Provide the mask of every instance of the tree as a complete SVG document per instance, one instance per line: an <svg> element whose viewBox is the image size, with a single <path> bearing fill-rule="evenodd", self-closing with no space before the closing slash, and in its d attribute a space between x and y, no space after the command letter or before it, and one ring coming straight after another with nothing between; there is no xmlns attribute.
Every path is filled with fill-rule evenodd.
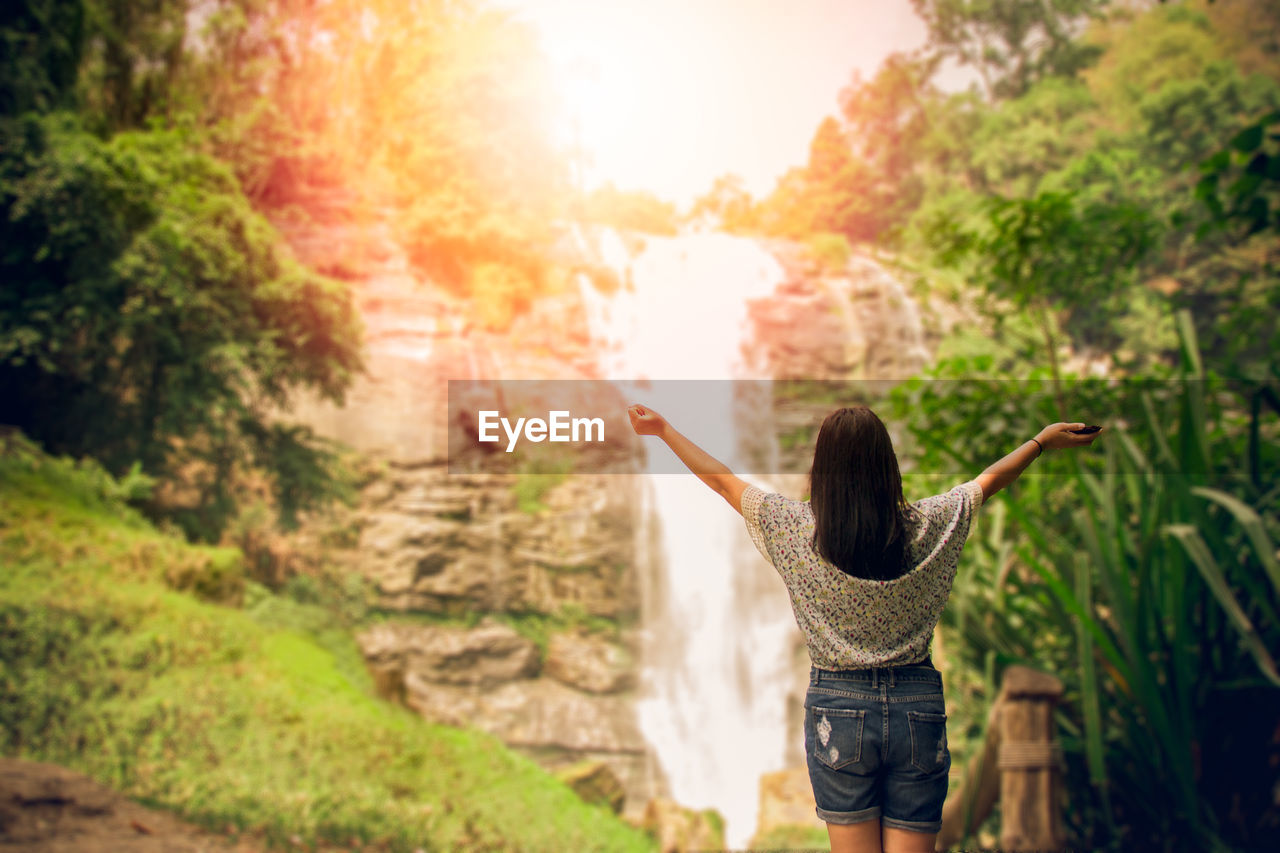
<svg viewBox="0 0 1280 853"><path fill-rule="evenodd" d="M209 466L201 505L220 509L205 515L204 535L215 535L229 508L228 474L251 459L273 472L282 507L307 503L281 471L303 458L319 463L323 456L302 433L271 425L270 409L286 405L291 389L309 387L337 400L359 366L359 325L345 286L303 268L278 247L278 236L249 206L229 169L197 151L177 132L126 132L104 141L80 128L73 117L57 113L0 124L0 281L0 391L5 421L19 426L55 452L97 456L117 475L137 462L150 474L165 474L198 459Z"/></svg>
<svg viewBox="0 0 1280 853"><path fill-rule="evenodd" d="M842 234L851 239L866 239L865 218L859 215L865 202L861 192L867 184L865 166L854 157L850 141L837 119L829 115L820 124L810 145L809 158L805 173L809 198L809 232Z"/></svg>
<svg viewBox="0 0 1280 853"><path fill-rule="evenodd" d="M1225 317L1215 332L1226 341L1226 373L1241 380L1250 410L1249 466L1255 485L1261 486L1262 415L1265 405L1273 415L1280 414L1280 333L1268 312L1258 312L1254 306L1273 306L1280 301L1280 256L1275 238L1280 229L1280 110L1274 110L1240 128L1227 145L1200 164L1202 176L1194 193L1210 216L1198 230L1198 240L1215 242L1223 231L1232 251L1245 251L1253 262L1226 279L1240 305Z"/></svg>
<svg viewBox="0 0 1280 853"><path fill-rule="evenodd" d="M87 125L102 133L144 127L149 119L160 116L171 118L181 107L180 100L184 94L178 82L186 62L187 15L192 5L188 0L83 0L86 14L85 51L78 78L79 102Z"/></svg>
<svg viewBox="0 0 1280 853"><path fill-rule="evenodd" d="M67 105L73 93L84 48L85 15L82 0L14 0L7 7L0 25L0 116L14 116L30 111L41 111Z"/></svg>
<svg viewBox="0 0 1280 853"><path fill-rule="evenodd" d="M756 228L758 218L752 196L747 190L742 177L727 173L716 178L707 193L694 200L687 218L693 221L709 219L719 229L730 232L745 232Z"/></svg>
<svg viewBox="0 0 1280 853"><path fill-rule="evenodd" d="M938 67L936 58L898 52L887 57L870 81L861 81L856 74L850 85L841 91L839 99L844 132L852 147L862 180L859 189L859 218L863 239L876 240L900 227L911 209L919 204L923 189L923 177L936 153L936 125L947 120L940 94L929 82Z"/></svg>
<svg viewBox="0 0 1280 853"><path fill-rule="evenodd" d="M1076 341L1106 346L1104 321L1125 310L1124 294L1131 285L1135 268L1154 244L1157 233L1156 223L1144 209L1125 203L1080 203L1069 193L1044 192L1028 199L991 199L987 228L981 232L952 231L949 237L952 261L968 254L977 262L975 277L994 295L1036 315L1055 388L1060 386L1058 347L1061 334L1061 313L1069 324L1077 313L1086 312L1089 321L1076 327Z"/></svg>
<svg viewBox="0 0 1280 853"><path fill-rule="evenodd" d="M414 261L439 283L468 294L474 270L481 264L504 263L531 280L541 277L539 254L555 238L549 226L566 201L569 187L567 163L553 144L548 119L556 107L547 64L531 26L473 0L335 0L322 4L279 0L214 0L185 73L189 87L205 94L198 121L211 131L221 157L234 164L250 199L263 207L277 209L308 201L316 190L342 188L398 210L401 234Z"/></svg>
<svg viewBox="0 0 1280 853"><path fill-rule="evenodd" d="M1110 0L912 0L913 9L925 21L929 34L929 45L937 54L974 68L980 75L987 93L991 98L1007 98L1020 96L1037 80L1047 76L1072 76L1097 56L1097 49L1075 38L1081 23L1099 15Z"/></svg>

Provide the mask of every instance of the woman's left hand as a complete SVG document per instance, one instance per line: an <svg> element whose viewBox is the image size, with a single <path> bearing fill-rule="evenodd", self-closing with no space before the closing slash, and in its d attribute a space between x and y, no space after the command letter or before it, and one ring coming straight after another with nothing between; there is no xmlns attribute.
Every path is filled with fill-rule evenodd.
<svg viewBox="0 0 1280 853"><path fill-rule="evenodd" d="M633 430L640 435L656 435L661 436L667 425L665 419L653 409L638 404L628 407L628 412Z"/></svg>

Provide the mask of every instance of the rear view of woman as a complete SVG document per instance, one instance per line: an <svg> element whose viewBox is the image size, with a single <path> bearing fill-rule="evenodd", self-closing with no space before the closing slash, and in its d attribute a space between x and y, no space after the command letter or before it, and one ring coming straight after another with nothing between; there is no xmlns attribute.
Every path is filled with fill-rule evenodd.
<svg viewBox="0 0 1280 853"><path fill-rule="evenodd" d="M1084 423L1054 423L974 478L944 493L909 505L904 499L898 463L886 428L867 407L842 408L830 414L820 427L810 477L810 502L795 501L748 485L645 406L628 409L634 431L664 440L688 468L742 514L754 544L782 576L813 664L805 705L805 748L818 814L827 824L832 851L932 851L941 820L950 767L941 676L929 659L930 638L948 597L965 540L982 503L1010 483L1044 451L1088 445L1099 434L1074 434Z"/></svg>

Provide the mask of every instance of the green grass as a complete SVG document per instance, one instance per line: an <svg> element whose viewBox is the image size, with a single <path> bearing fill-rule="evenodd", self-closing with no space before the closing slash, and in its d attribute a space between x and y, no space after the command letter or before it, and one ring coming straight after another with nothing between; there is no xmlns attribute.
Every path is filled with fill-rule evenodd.
<svg viewBox="0 0 1280 853"><path fill-rule="evenodd" d="M72 766L133 797L220 831L229 825L282 848L297 834L306 848L330 843L381 850L649 850L653 841L603 809L583 803L568 788L491 736L430 724L375 697L350 636L316 623L322 611L245 584L237 550L194 547L154 529L103 486L101 475L37 454L20 440L6 436L0 452L0 747L5 754Z"/></svg>
<svg viewBox="0 0 1280 853"><path fill-rule="evenodd" d="M779 826L764 834L755 836L751 842L751 849L761 851L826 851L830 849L828 833L824 827L800 826Z"/></svg>

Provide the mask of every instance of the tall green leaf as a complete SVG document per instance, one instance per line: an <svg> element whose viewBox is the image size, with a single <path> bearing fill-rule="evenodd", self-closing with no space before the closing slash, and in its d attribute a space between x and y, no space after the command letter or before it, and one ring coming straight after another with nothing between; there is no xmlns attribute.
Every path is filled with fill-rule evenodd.
<svg viewBox="0 0 1280 853"><path fill-rule="evenodd" d="M1255 627L1237 601L1221 569L1196 528L1186 523L1165 526L1165 532L1179 542L1240 634L1246 646L1266 678L1274 684L1280 687L1280 674L1277 670L1275 662Z"/></svg>
<svg viewBox="0 0 1280 853"><path fill-rule="evenodd" d="M1266 531L1261 518L1256 511L1239 499L1221 490L1205 487L1194 487L1192 493L1215 502L1227 509L1237 520L1248 537L1276 592L1280 594L1280 563L1277 559L1275 546Z"/></svg>

